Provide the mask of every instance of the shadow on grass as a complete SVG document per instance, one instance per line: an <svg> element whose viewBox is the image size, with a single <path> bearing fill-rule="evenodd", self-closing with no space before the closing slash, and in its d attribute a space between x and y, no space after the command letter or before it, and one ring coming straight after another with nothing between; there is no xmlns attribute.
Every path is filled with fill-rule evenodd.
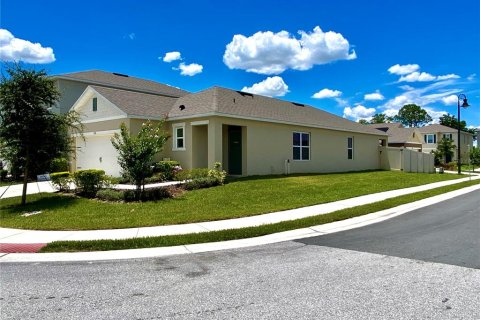
<svg viewBox="0 0 480 320"><path fill-rule="evenodd" d="M20 197L10 198L9 197L8 202L3 205L0 204L0 209L6 214L20 214L31 211L46 210L54 210L60 208L64 208L72 205L77 203L80 199L72 195L50 194L37 194L33 195L27 196L27 202L25 206L20 205Z"/></svg>

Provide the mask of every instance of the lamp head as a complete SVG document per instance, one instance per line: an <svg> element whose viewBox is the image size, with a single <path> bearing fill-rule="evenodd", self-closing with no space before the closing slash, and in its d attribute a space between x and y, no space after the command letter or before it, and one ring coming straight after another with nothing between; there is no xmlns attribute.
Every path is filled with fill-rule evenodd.
<svg viewBox="0 0 480 320"><path fill-rule="evenodd" d="M461 106L461 107L465 108L470 106L468 103L466 96L463 100L463 102Z"/></svg>

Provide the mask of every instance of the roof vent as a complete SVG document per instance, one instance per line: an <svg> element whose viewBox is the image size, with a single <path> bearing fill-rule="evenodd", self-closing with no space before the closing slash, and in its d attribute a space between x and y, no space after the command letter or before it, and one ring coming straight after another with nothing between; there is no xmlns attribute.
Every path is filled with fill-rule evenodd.
<svg viewBox="0 0 480 320"><path fill-rule="evenodd" d="M303 107L306 105L299 103L293 102L291 103L297 106Z"/></svg>
<svg viewBox="0 0 480 320"><path fill-rule="evenodd" d="M244 96L248 96L253 98L253 94L241 91L237 91L240 95Z"/></svg>
<svg viewBox="0 0 480 320"><path fill-rule="evenodd" d="M185 105L180 105L179 108L182 112L185 108Z"/></svg>
<svg viewBox="0 0 480 320"><path fill-rule="evenodd" d="M129 76L125 74L117 73L113 72L114 75L124 77L129 77Z"/></svg>

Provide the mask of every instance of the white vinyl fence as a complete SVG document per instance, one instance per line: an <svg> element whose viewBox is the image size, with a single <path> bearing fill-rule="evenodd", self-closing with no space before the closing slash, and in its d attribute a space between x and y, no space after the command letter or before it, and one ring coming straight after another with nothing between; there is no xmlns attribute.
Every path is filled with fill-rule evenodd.
<svg viewBox="0 0 480 320"><path fill-rule="evenodd" d="M389 170L401 170L407 172L414 172L433 173L435 172L434 163L434 156L430 153L419 152L419 151L402 148L384 147L380 147L380 164L382 169Z"/></svg>

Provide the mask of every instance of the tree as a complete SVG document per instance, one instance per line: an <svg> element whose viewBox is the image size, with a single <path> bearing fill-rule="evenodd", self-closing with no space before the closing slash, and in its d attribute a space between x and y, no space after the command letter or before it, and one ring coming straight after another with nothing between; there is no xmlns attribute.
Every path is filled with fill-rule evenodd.
<svg viewBox="0 0 480 320"><path fill-rule="evenodd" d="M359 119L358 123L361 124L366 125L370 123L365 119Z"/></svg>
<svg viewBox="0 0 480 320"><path fill-rule="evenodd" d="M408 104L403 106L395 117L395 121L401 122L404 126L411 127L419 127L427 123L432 121L432 118L428 115L427 111L423 109L419 106L415 104Z"/></svg>
<svg viewBox="0 0 480 320"><path fill-rule="evenodd" d="M77 113L69 113L65 115L58 115L49 110L56 102L60 96L53 79L49 78L44 70L39 71L23 69L20 64L6 65L6 76L2 74L0 85L0 136L0 153L8 160L11 170L23 173L23 189L21 202L23 206L26 202L26 194L28 179L40 173L45 173L51 166L51 162L55 158L68 156L71 151L71 140L70 135L71 131L81 132L82 127Z"/></svg>
<svg viewBox="0 0 480 320"><path fill-rule="evenodd" d="M477 167L480 166L480 147L473 147L470 151L470 160L471 164L475 167L476 165Z"/></svg>
<svg viewBox="0 0 480 320"><path fill-rule="evenodd" d="M394 121L395 120L391 117L390 117L383 113L378 113L374 115L370 121L371 124L390 123Z"/></svg>
<svg viewBox="0 0 480 320"><path fill-rule="evenodd" d="M119 153L118 161L126 176L134 182L136 186L136 197L139 201L142 190L144 190L145 180L151 173L153 161L154 156L162 150L169 136L163 129L164 121L160 121L157 125L153 125L149 120L142 124L140 132L135 136L130 135L128 129L123 122L120 128L120 134L116 133L112 139L112 144Z"/></svg>
<svg viewBox="0 0 480 320"><path fill-rule="evenodd" d="M451 159L453 157L454 151L456 146L454 145L453 140L446 138L441 138L443 139L439 141L437 145L437 149L434 153L434 155L440 159L442 160L439 162L443 162L443 158L447 159Z"/></svg>

